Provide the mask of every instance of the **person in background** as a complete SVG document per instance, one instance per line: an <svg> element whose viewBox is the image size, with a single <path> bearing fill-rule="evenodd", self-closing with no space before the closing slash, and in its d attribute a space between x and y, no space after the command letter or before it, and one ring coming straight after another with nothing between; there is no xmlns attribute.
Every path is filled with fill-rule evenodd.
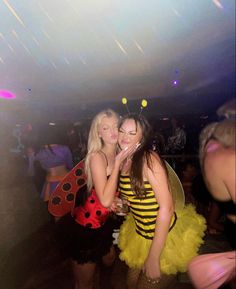
<svg viewBox="0 0 236 289"><path fill-rule="evenodd" d="M186 133L183 127L183 126L180 125L176 118L172 117L174 118L171 118L172 131L172 135L168 137L167 144L167 152L174 155L183 154L185 148L186 142Z"/></svg>
<svg viewBox="0 0 236 289"><path fill-rule="evenodd" d="M175 212L172 195L169 186L167 171L165 164L159 155L149 149L150 145L151 129L149 124L143 115L130 114L122 119L119 128L119 134L118 141L119 145L122 150L127 149L136 143L140 143L140 145L131 158L127 158L122 167L119 182L119 190L122 198L127 200L130 207L130 212L126 218L125 222L121 225L118 244L121 251L120 257L129 267L127 278L127 289L162 288L167 288L173 280L175 274L179 271L184 272L187 268L187 264L197 253L199 247L203 242L204 231L206 227L204 218L197 214L193 206L189 205L179 212Z"/></svg>
<svg viewBox="0 0 236 289"><path fill-rule="evenodd" d="M224 114L228 118L220 122L211 123L202 130L200 137L200 148L199 152L201 168L206 185L209 191L215 199L223 204L231 232L230 233L232 239L235 234L236 212L236 161L236 146L235 144L236 136L235 113L236 111L235 100L223 105L218 111ZM232 288L236 288L236 261L235 240L231 240L231 244L233 251L203 255L193 258L189 265L188 269L189 275L194 285L198 289L215 289L227 284Z"/></svg>
<svg viewBox="0 0 236 289"><path fill-rule="evenodd" d="M157 151L159 155L160 154L161 155L165 153L165 139L162 133L160 132L162 131L155 131L154 136L152 140L152 149L153 151Z"/></svg>
<svg viewBox="0 0 236 289"><path fill-rule="evenodd" d="M115 251L113 245L113 225L111 217L111 207L116 194L118 178L121 162L132 153L133 149L122 150L118 155L117 152L118 126L119 118L117 114L112 110L108 109L97 114L93 120L90 128L88 140L88 151L85 160L85 171L87 178L87 186L85 190L79 190L77 193L76 203L73 212L66 217L62 217L58 223L58 230L62 237L62 243L65 242L64 246L68 256L72 259L74 273L76 284L76 289L92 289L94 285L95 271L99 262L108 266L112 265L115 258ZM106 281L105 287L111 289L110 279Z"/></svg>
<svg viewBox="0 0 236 289"><path fill-rule="evenodd" d="M27 165L26 175L32 180L38 193L41 194L45 180L46 176L46 171L43 169L38 161L35 161L35 157L38 144L38 134L39 136L37 129L30 124L27 124L23 135L24 153L26 159Z"/></svg>
<svg viewBox="0 0 236 289"><path fill-rule="evenodd" d="M180 180L182 184L184 190L185 196L185 203L190 203L195 204L194 195L193 197L192 188L193 181L196 176L198 171L197 167L194 162L187 161L182 164L179 175L180 176Z"/></svg>
<svg viewBox="0 0 236 289"><path fill-rule="evenodd" d="M34 160L36 166L40 165L42 169L46 171L46 177L44 185L41 194L42 199L46 202L48 202L50 196L55 189L58 184L64 177L73 167L72 155L69 147L65 145L66 141L66 137L62 129L57 126L48 125L42 129L39 136L39 149L35 156Z"/></svg>

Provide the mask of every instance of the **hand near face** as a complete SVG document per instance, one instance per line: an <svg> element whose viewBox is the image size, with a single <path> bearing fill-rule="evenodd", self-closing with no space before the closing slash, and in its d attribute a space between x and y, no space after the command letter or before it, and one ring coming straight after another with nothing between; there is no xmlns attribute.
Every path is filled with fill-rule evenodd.
<svg viewBox="0 0 236 289"><path fill-rule="evenodd" d="M126 147L119 152L116 157L116 163L117 161L119 165L121 165L123 161L127 160L125 159L130 159L133 155L140 145L139 143L135 143L128 147Z"/></svg>

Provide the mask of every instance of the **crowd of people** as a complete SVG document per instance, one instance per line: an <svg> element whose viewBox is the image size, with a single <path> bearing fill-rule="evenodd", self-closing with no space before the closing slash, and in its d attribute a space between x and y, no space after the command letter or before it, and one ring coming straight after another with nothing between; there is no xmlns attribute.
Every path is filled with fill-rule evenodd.
<svg viewBox="0 0 236 289"><path fill-rule="evenodd" d="M43 200L47 203L55 197L61 187L72 185L67 181L76 177L71 169L83 163L87 186L73 186L74 201L70 211L59 217L54 216L58 242L72 261L76 289L93 289L95 272L98 264L104 263L107 269L113 264L115 257L113 234L114 230L114 221L113 216L122 202L129 206L129 211L122 221L118 238L119 257L128 265L126 289L165 288L178 272L188 272L194 286L198 289L215 289L225 284L235 288L235 242L232 236L235 229L235 118L235 103L231 104L219 109L219 114L228 118L207 126L200 134L200 167L198 161L182 163L176 171L182 183L186 197L186 203L181 210L175 210L167 167L161 154L183 155L186 144L186 132L176 119L172 118L172 134L165 140L162 134L154 133L144 113L126 115L121 118L117 113L109 109L100 112L93 118L90 129L78 135L74 127L62 132L57 126L48 126L37 132L39 137L29 137L25 143L28 162L28 174L32 177ZM204 233L214 234L223 232L228 236L232 251L219 254L197 256L200 247L204 242ZM108 280L102 288L112 288ZM226 217L223 223L219 221L222 214Z"/></svg>

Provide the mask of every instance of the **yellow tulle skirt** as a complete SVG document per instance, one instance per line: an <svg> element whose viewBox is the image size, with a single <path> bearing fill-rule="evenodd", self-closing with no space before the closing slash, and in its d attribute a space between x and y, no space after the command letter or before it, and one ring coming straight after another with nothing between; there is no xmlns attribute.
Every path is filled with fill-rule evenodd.
<svg viewBox="0 0 236 289"><path fill-rule="evenodd" d="M181 210L177 212L177 221L175 225L168 235L164 248L162 252L160 261L161 271L164 274L175 274L178 272L186 272L188 263L191 259L198 254L198 250L201 244L203 244L204 231L206 230L206 222L203 216L197 214L193 205L187 205ZM146 239L136 233L134 219L131 212L126 218L120 229L118 245L121 251L120 255L120 259L124 261L131 268L141 269L147 257L151 244L152 240Z"/></svg>

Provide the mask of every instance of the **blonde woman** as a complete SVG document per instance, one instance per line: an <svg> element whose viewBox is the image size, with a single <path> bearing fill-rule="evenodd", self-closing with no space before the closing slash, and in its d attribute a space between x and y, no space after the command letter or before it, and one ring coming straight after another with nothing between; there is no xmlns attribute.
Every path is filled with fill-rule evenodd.
<svg viewBox="0 0 236 289"><path fill-rule="evenodd" d="M113 202L117 189L118 178L121 162L132 153L134 148L123 150L117 155L118 126L119 116L113 111L109 109L97 114L94 118L91 125L88 141L88 152L85 159L85 170L87 177L87 190L79 190L77 193L77 201L76 206L73 212L73 217L67 229L66 237L68 241L67 246L69 250L69 254L73 261L73 266L76 285L76 289L92 289L94 284L94 277L97 263L103 262L104 264L109 265L113 263L115 256L115 252L113 246L113 237L112 239L113 227L112 223L109 217L111 212L110 208Z"/></svg>
<svg viewBox="0 0 236 289"><path fill-rule="evenodd" d="M230 228L231 233L230 239L229 239L232 249L236 248L234 236L236 219L236 143L236 126L235 119L231 119L213 123L204 128L200 136L200 161L203 175L208 189L214 198L222 203L227 217L226 224L227 228ZM228 282L232 288L236 288L236 251L230 251L219 253L202 255L194 258L190 263L188 269L190 277L195 287L199 289L215 289ZM234 106L228 113L229 114L235 113L236 110Z"/></svg>

